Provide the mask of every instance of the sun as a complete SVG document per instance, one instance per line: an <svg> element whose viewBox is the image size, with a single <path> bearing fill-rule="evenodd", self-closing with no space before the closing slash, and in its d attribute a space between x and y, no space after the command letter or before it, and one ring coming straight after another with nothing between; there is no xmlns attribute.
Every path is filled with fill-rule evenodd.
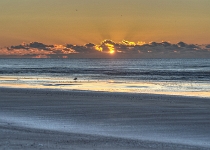
<svg viewBox="0 0 210 150"><path fill-rule="evenodd" d="M110 50L109 52L110 54L114 54L116 52L114 50Z"/></svg>

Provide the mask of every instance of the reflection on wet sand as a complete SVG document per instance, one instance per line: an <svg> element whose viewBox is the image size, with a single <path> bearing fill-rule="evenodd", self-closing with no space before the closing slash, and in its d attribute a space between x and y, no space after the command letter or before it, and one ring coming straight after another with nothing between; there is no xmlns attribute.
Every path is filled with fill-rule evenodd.
<svg viewBox="0 0 210 150"><path fill-rule="evenodd" d="M82 79L75 81L71 78L61 78L56 77L52 78L48 77L42 77L28 76L24 77L16 76L18 77L10 76L4 76L0 77L0 85L1 87L24 88L51 89L68 90L76 90L93 91L116 92L140 93L162 94L167 95L174 95L191 96L206 97L210 97L210 85L203 83L176 82L158 82L146 81L148 82L141 81L135 82L137 81L131 81L107 80L84 80ZM205 86L205 90L201 88Z"/></svg>

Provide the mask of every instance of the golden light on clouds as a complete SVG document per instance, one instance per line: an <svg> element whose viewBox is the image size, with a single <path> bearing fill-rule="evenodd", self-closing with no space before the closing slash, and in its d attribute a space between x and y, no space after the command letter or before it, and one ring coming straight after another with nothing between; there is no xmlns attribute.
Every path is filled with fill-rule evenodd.
<svg viewBox="0 0 210 150"><path fill-rule="evenodd" d="M117 58L210 58L210 44L205 44L201 45L195 44L189 44L181 42L175 44L168 42L164 41L160 42L151 42L147 43L141 42L137 42L137 43L125 40L121 42L117 42L110 40L103 40L100 44L96 45L97 44L90 43L83 45L75 45L70 43L65 45L60 45L54 44L50 45L38 42L24 43L17 45L4 48L0 48L0 57L3 58L75 58L108 58L112 55Z"/></svg>
<svg viewBox="0 0 210 150"><path fill-rule="evenodd" d="M113 54L115 52L114 45L107 43L105 44L109 50L108 53Z"/></svg>
<svg viewBox="0 0 210 150"><path fill-rule="evenodd" d="M101 52L103 51L102 47L100 45L96 45L95 48L97 50Z"/></svg>
<svg viewBox="0 0 210 150"><path fill-rule="evenodd" d="M137 44L134 42L132 42L124 40L123 39L122 44L123 44L131 46L135 46Z"/></svg>

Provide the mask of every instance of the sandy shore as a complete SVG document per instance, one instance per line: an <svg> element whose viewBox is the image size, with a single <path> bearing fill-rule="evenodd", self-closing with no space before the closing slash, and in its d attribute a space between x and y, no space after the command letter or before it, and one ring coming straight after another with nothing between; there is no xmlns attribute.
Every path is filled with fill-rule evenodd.
<svg viewBox="0 0 210 150"><path fill-rule="evenodd" d="M147 150L154 149L210 149L210 99L191 97L185 97L158 95L114 93L71 91L64 91L21 89L12 89L0 88L0 149L85 149L100 149L143 149Z"/></svg>

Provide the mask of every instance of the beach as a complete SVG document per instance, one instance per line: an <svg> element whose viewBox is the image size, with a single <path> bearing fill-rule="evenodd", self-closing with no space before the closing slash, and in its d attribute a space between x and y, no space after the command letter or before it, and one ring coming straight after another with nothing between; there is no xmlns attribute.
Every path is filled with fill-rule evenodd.
<svg viewBox="0 0 210 150"><path fill-rule="evenodd" d="M210 150L210 16L210 0L162 0L158 1L140 0L91 0L50 0L46 1L28 0L0 0L1 11L0 16L0 138L0 150L132 150Z"/></svg>
<svg viewBox="0 0 210 150"><path fill-rule="evenodd" d="M210 98L187 97L147 94L121 93L82 91L69 91L41 89L24 89L0 88L0 149L146 149L210 149Z"/></svg>

